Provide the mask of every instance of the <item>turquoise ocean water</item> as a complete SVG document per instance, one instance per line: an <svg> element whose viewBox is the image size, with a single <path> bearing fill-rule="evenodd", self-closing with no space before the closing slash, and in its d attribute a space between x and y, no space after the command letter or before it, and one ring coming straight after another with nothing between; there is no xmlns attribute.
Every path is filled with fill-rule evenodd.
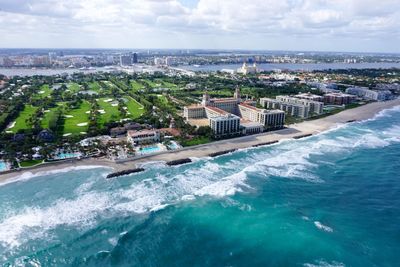
<svg viewBox="0 0 400 267"><path fill-rule="evenodd" d="M299 140L287 140L271 146L244 150L216 158L196 159L194 163L175 167L167 167L161 163L148 163L146 172L109 180L104 179L110 169L69 169L34 177L27 173L17 182L0 185L0 264L6 266L388 266L400 266L400 107L382 112L373 119L363 122L345 125L319 135Z"/></svg>

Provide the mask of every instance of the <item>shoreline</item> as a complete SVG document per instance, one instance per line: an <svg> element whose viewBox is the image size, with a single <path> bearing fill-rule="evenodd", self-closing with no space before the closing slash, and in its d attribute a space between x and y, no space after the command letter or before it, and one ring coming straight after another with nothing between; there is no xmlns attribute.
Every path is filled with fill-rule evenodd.
<svg viewBox="0 0 400 267"><path fill-rule="evenodd" d="M48 173L70 168L112 168L114 172L121 172L133 169L138 168L143 164L150 162L160 162L177 161L190 158L203 158L226 151L231 151L266 145L278 142L285 139L299 139L326 131L344 123L366 120L372 118L382 110L389 109L400 105L400 99L396 99L391 101L381 102L376 102L352 109L345 110L339 113L323 118L290 125L290 127L272 132L266 132L259 134L218 141L196 146L188 147L173 151L167 151L121 162L116 162L102 158L91 158L79 160L71 160L60 162L43 164L26 169L14 170L7 173L0 174L0 184L17 181L19 177L28 176L37 176Z"/></svg>

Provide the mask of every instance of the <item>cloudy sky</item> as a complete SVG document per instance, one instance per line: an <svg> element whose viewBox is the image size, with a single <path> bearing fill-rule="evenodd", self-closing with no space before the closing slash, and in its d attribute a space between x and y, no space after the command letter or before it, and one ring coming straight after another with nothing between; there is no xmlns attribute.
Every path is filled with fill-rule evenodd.
<svg viewBox="0 0 400 267"><path fill-rule="evenodd" d="M30 48L194 48L239 49L331 51L384 52L400 52L400 0L0 0L0 47L7 48L25 47Z"/></svg>

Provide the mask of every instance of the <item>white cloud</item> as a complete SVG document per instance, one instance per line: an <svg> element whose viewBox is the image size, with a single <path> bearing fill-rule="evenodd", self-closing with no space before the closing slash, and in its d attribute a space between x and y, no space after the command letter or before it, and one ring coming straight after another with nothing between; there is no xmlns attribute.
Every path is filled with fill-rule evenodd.
<svg viewBox="0 0 400 267"><path fill-rule="evenodd" d="M400 2L396 0L256 0L249 1L237 0L200 0L196 3L190 0L156 0L0 0L0 34L4 37L1 46L15 47L44 46L54 46L61 47L68 45L83 47L94 45L98 47L182 47L183 44L189 47L207 47L211 44L229 48L298 49L307 49L307 37L312 48L317 44L311 42L318 39L323 50L330 49L331 40L352 41L360 40L366 46L364 50L400 50L396 47L400 37ZM349 50L361 49L359 46L351 46L349 41ZM387 43L382 47L374 47L383 40ZM258 41L251 43L251 39ZM373 41L368 44L368 39ZM295 47L303 43L301 47Z"/></svg>

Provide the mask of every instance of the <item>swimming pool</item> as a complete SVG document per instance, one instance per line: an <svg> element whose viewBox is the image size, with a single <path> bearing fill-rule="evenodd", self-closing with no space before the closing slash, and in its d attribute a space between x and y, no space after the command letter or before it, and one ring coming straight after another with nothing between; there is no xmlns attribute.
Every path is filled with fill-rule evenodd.
<svg viewBox="0 0 400 267"><path fill-rule="evenodd" d="M3 161L0 161L0 173L1 171L5 171L9 170L9 167L7 163Z"/></svg>
<svg viewBox="0 0 400 267"><path fill-rule="evenodd" d="M55 156L54 159L65 159L76 158L81 156L81 153L75 152L71 153L60 153Z"/></svg>
<svg viewBox="0 0 400 267"><path fill-rule="evenodd" d="M160 152L164 150L159 146L157 145L153 146L149 146L140 148L140 150L138 152L139 155L144 155Z"/></svg>

